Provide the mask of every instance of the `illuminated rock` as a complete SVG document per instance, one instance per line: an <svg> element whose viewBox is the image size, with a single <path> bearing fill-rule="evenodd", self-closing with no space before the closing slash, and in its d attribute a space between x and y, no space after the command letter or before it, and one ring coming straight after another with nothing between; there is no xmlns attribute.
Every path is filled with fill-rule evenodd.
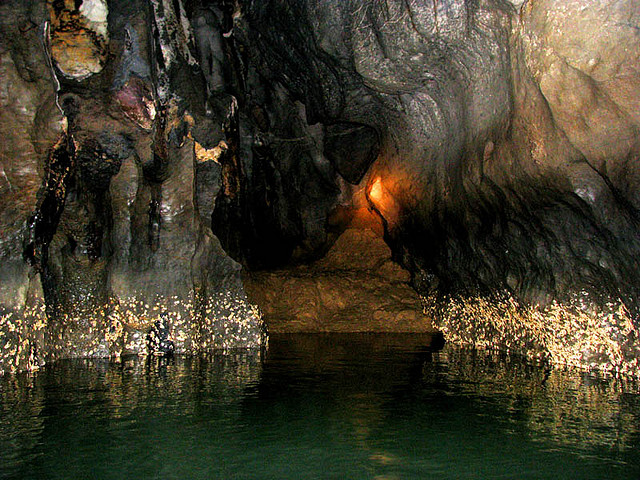
<svg viewBox="0 0 640 480"><path fill-rule="evenodd" d="M268 272L257 272L247 275L246 284L249 298L260 306L271 333L294 332L425 332L434 331L430 321L423 313L422 305L416 293L408 284L410 277L408 272L392 261L391 252L380 236L381 227L377 225L378 234L369 227L349 228L339 238L324 258L310 265L291 269Z"/></svg>
<svg viewBox="0 0 640 480"><path fill-rule="evenodd" d="M552 315L552 311L574 312L562 318L575 329L586 318L609 318L609 304L628 312L631 324L637 330L640 319L640 202L638 194L639 125L637 56L639 19L635 1L453 2L352 2L312 0L291 5L287 2L249 2L237 22L259 59L255 62L261 74L283 86L287 95L303 101L310 131L315 121L328 125L354 123L368 126L379 134L379 153L356 188L345 188L338 180L342 194L354 201L363 189L372 188L368 198L381 214L384 200L393 198L394 206L386 237L396 254L412 272L415 288L426 296L439 291L442 302L432 313L441 317L452 341L467 337L492 338L491 314L471 326L451 322L451 303L493 298L504 291L523 308ZM630 372L638 355L636 345L616 333L603 340L607 329L628 331L604 320L591 344L595 353L609 341L618 346L606 353L574 357L582 344L565 335L562 344L538 343L556 356L555 361L611 370L626 364ZM496 345L513 349L518 337L514 333L495 335ZM541 313L536 329L560 324ZM313 141L300 142L297 160ZM617 347L626 351L623 361L616 360ZM280 215L293 220L286 209ZM315 215L327 215L320 207Z"/></svg>
<svg viewBox="0 0 640 480"><path fill-rule="evenodd" d="M81 80L102 70L106 61L109 40L107 26L108 7L105 0L85 0L78 2L70 0L48 2L51 21L49 33L51 54L57 66L64 75L75 79Z"/></svg>
<svg viewBox="0 0 640 480"><path fill-rule="evenodd" d="M175 345L173 341L170 337L170 333L167 321L167 317L166 313L161 313L159 320L155 321L152 328L147 337L148 351L154 355L166 356L174 354L175 349Z"/></svg>
<svg viewBox="0 0 640 480"><path fill-rule="evenodd" d="M42 2L7 0L0 5L0 130L5 140L0 147L0 303L5 320L1 327L11 370L37 364L36 356L117 355L146 349L144 338L165 303L176 351L187 353L210 347L260 344L260 318L245 297L239 271L295 267L300 276L289 285L270 278L273 290L299 294L310 329L315 313L339 326L338 313L361 305L385 303L379 267L354 273L356 261L369 261L359 252L380 247L382 237L411 275L412 286L426 298L436 299L432 314L450 340L515 348L519 322L540 333L549 327L575 332L535 343L558 363L631 369L637 356L633 335L640 319L640 143L637 4L632 0L599 2L546 0L532 1L362 2L335 0L217 2L215 6L177 0L103 2L98 0ZM320 266L336 255L353 232L340 237L350 220L344 212L365 206L378 212L387 230L374 242L350 249L344 270ZM456 320L459 306L494 305L485 311L501 312L503 298L510 299L529 316L508 316L515 328L496 329L489 314L467 323ZM369 317L381 330L403 311L393 307L376 309ZM31 309L47 312L46 322L18 317ZM576 332L588 328L594 340L586 345ZM409 289L403 291L414 312L419 310ZM580 359L573 354L583 348L591 353ZM299 306L287 304L287 316Z"/></svg>

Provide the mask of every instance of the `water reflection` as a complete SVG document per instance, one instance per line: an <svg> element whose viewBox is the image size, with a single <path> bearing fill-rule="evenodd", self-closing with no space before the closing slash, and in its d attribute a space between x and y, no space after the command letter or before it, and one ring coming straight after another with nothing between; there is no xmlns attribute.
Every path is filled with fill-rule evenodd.
<svg viewBox="0 0 640 480"><path fill-rule="evenodd" d="M436 345L428 336L384 335L288 335L271 338L268 351L190 357L125 359L121 364L105 361L61 361L34 374L0 378L0 478L89 478L140 478L498 478L638 478L640 471L640 388L635 381L544 369L501 354L487 354Z"/></svg>
<svg viewBox="0 0 640 480"><path fill-rule="evenodd" d="M447 348L435 356L436 361L446 365L446 371L438 373L433 369L428 369L428 382L441 381L457 385L461 392L479 398L496 398L513 418L526 423L534 438L541 437L569 446L594 447L604 447L622 451L637 444L640 431L640 384L637 379L626 377L606 377L574 370L548 369L527 363L499 352L480 352L468 349Z"/></svg>

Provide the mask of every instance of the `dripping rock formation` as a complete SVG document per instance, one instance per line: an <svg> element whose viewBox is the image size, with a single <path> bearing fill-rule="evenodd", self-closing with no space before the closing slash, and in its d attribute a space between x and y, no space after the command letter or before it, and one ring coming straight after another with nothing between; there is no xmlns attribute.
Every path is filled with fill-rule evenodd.
<svg viewBox="0 0 640 480"><path fill-rule="evenodd" d="M284 270L299 282L328 283L351 294L331 300L344 329L385 331L395 328L391 320L368 315L392 297L409 306L418 325L423 311L450 342L502 349L563 364L638 374L640 351L640 13L637 0L441 0L430 2L398 0L5 0L0 6L0 365L0 373L37 367L50 359L72 356L111 356L149 352L147 336L161 318L164 338L179 353L206 349L260 346L265 332L260 312L247 298L244 282L276 330L300 328L301 319L273 313L294 309L282 283ZM385 239L395 263L385 263L403 294L367 289L375 280L357 263ZM379 218L381 235L371 239L355 213L367 210ZM329 314L318 310L304 328L326 329ZM342 267L328 266L340 251Z"/></svg>

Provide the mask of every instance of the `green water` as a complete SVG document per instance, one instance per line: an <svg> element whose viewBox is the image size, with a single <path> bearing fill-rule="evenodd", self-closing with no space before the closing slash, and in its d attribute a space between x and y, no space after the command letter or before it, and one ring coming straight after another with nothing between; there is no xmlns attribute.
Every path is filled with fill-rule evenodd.
<svg viewBox="0 0 640 480"><path fill-rule="evenodd" d="M34 374L0 378L0 478L51 479L363 479L529 478L534 479L640 479L640 389L637 383L620 380L605 380L584 374L546 370L505 356L475 353L447 347L438 352L429 346L429 338L417 336L272 336L267 352L166 359L127 359L120 364L106 361L61 361Z"/></svg>

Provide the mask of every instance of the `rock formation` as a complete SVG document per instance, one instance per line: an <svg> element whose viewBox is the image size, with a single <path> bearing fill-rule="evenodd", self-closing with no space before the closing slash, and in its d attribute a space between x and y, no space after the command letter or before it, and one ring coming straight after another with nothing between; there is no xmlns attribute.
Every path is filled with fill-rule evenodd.
<svg viewBox="0 0 640 480"><path fill-rule="evenodd" d="M19 1L2 3L0 15L2 22L2 128L6 140L2 147L2 265L0 300L0 371L35 368L46 360L71 356L116 356L147 351L147 334L161 314L166 315L168 337L179 354L203 349L260 346L264 329L257 309L247 303L240 277L240 265L225 253L211 230L211 212L223 173L222 156L234 156L235 114L226 106L222 116L207 115L207 89L196 59L196 47L187 36L185 12L163 2L86 0L42 2ZM222 93L218 103L232 106L233 98Z"/></svg>
<svg viewBox="0 0 640 480"><path fill-rule="evenodd" d="M359 332L428 333L434 331L429 318L424 315L421 301L417 293L409 286L410 274L392 260L391 251L382 238L383 229L380 221L365 210L354 215L355 220L339 237L323 258L310 264L282 270L256 272L247 276L245 284L249 298L260 306L271 333L330 332Z"/></svg>
<svg viewBox="0 0 640 480"><path fill-rule="evenodd" d="M0 186L0 370L34 367L45 358L74 355L113 355L144 350L145 336L162 311L167 313L176 352L260 343L260 321L245 296L239 269L268 271L318 261L351 221L332 222L336 212L370 208L379 214L394 259L411 273L411 282L437 326L453 341L502 348L563 363L635 373L640 355L640 199L639 193L640 11L636 0L524 0L439 0L434 2L350 0L134 0L10 0L0 5L0 127L2 131Z"/></svg>

